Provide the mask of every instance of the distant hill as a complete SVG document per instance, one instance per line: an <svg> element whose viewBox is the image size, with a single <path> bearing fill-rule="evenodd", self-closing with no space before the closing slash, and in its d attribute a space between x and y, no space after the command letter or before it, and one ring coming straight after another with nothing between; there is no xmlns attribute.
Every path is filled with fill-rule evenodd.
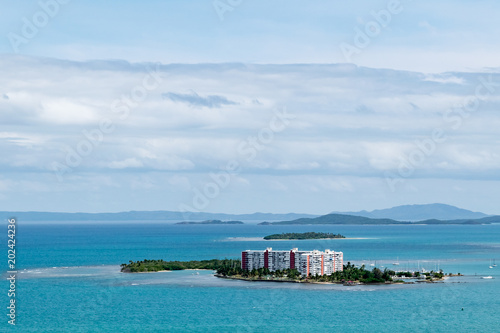
<svg viewBox="0 0 500 333"><path fill-rule="evenodd" d="M471 220L464 221L464 223L474 223L489 224L493 223L495 224L500 223L500 216L496 215L494 216L490 216L483 218L479 219Z"/></svg>
<svg viewBox="0 0 500 333"><path fill-rule="evenodd" d="M5 219L15 217L21 221L59 222L64 221L165 221L177 222L182 221L195 221L218 220L229 221L227 220L246 221L264 221L269 220L273 221L290 220L307 217L316 217L319 215L289 213L285 214L260 213L246 214L230 214L216 213L194 212L156 211L134 211L114 213L71 213L49 212L5 212L0 212L0 218Z"/></svg>
<svg viewBox="0 0 500 333"><path fill-rule="evenodd" d="M174 224L201 224L205 225L210 224L225 225L244 224L243 222L239 221L230 221L212 220L206 220L208 221L195 222L189 221L179 222Z"/></svg>
<svg viewBox="0 0 500 333"><path fill-rule="evenodd" d="M439 220L432 219L413 222L405 221L398 221L391 219L375 219L359 216L336 214L330 214L314 218L302 218L290 221L270 222L263 222L258 225L336 225L340 224L347 225L370 225L393 224L403 225L422 224L483 224L500 223L500 216L495 216L478 219Z"/></svg>
<svg viewBox="0 0 500 333"><path fill-rule="evenodd" d="M390 219L373 219L365 217L349 215L337 214L330 214L314 218L301 218L290 221L270 222L263 222L258 224L263 225L290 225L313 224L360 224L410 224L410 222L405 222L397 221Z"/></svg>
<svg viewBox="0 0 500 333"><path fill-rule="evenodd" d="M111 222L130 221L150 221L181 222L185 221L198 222L217 220L224 221L249 221L249 223L261 221L283 221L279 224L406 224L410 221L429 224L486 223L500 223L497 216L490 216L478 212L474 212L443 204L431 204L427 205L409 205L380 210L342 213L334 213L322 216L317 215L292 213L284 214L261 213L243 214L232 214L197 212L153 211L135 211L112 213L71 213L49 212L0 212L0 220L15 217L20 221L35 222L57 222L62 223L76 221L107 221ZM263 224L271 224L269 222Z"/></svg>
<svg viewBox="0 0 500 333"><path fill-rule="evenodd" d="M477 219L490 216L480 212L475 212L449 205L435 203L437 204L407 205L399 206L387 209L374 210L370 212L364 210L359 212L332 212L338 214L359 216L378 219L381 218L385 218L402 221L418 221L434 219L441 220Z"/></svg>

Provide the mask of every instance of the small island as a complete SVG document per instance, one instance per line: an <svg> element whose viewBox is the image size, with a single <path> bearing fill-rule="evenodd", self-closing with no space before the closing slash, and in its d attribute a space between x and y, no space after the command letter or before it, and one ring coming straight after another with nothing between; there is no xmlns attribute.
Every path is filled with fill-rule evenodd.
<svg viewBox="0 0 500 333"><path fill-rule="evenodd" d="M121 272L128 273L136 273L157 272L164 271L187 270L192 270L196 269L201 270L217 270L223 267L228 268L241 267L241 260L225 259L222 260L218 259L195 261L175 261L153 260L146 260L134 262L130 260L128 264L121 264Z"/></svg>
<svg viewBox="0 0 500 333"><path fill-rule="evenodd" d="M254 269L250 271L241 269L241 259L218 259L195 261L178 261L146 260L135 262L130 260L128 264L121 264L121 272L126 273L140 273L185 270L211 270L215 271L215 276L221 278L251 281L274 282L307 283L334 284L342 284L348 286L363 284L376 284L415 283L413 282L406 282L402 279L416 279L416 282L426 282L430 283L443 280L445 277L458 276L462 274L446 274L441 270L437 272L432 271L423 273L410 271L402 271L396 272L386 268L383 271L376 267L371 270L366 269L364 265L357 267L349 262L343 266L343 271L337 271L330 275L313 275L306 277L302 275L295 269L288 269L272 271L266 268Z"/></svg>
<svg viewBox="0 0 500 333"><path fill-rule="evenodd" d="M304 233L289 233L275 234L269 235L264 237L265 240L298 240L319 239L334 239L345 238L345 236L338 234L318 232L306 232Z"/></svg>
<svg viewBox="0 0 500 333"><path fill-rule="evenodd" d="M402 271L396 272L387 268L383 270L376 267L371 270L366 269L364 265L357 267L349 262L343 266L343 271L337 271L329 275L313 275L306 277L302 275L295 269L288 269L272 271L266 268L253 269L253 271L243 270L239 267L229 267L223 266L218 269L215 276L221 278L233 279L249 281L280 282L305 283L336 284L341 284L349 286L364 284L393 284L397 283L406 284L412 284L416 282L425 282L430 283L444 280L445 277L458 276L462 275L459 273L455 275L450 273L446 275L441 269L438 273L433 271L424 273L409 271ZM415 279L415 282L406 282L402 279Z"/></svg>
<svg viewBox="0 0 500 333"><path fill-rule="evenodd" d="M240 224L244 224L243 222L239 221L231 221L213 220L205 220L207 221L197 222L193 222L189 221L174 223L177 224L183 225L188 224L201 224L205 225L209 224L228 225Z"/></svg>

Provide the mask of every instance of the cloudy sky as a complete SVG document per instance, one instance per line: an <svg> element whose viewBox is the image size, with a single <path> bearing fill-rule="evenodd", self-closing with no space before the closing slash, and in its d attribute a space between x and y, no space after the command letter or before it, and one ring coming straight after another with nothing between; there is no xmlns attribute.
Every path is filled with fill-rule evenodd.
<svg viewBox="0 0 500 333"><path fill-rule="evenodd" d="M90 212L141 210L185 210L237 213L249 213L258 211L315 213L384 208L402 204L441 202L493 214L500 214L497 198L500 194L500 112L500 51L498 19L500 3L492 1L358 1L354 3L314 1L146 1L43 1L1 2L0 38L0 210Z"/></svg>

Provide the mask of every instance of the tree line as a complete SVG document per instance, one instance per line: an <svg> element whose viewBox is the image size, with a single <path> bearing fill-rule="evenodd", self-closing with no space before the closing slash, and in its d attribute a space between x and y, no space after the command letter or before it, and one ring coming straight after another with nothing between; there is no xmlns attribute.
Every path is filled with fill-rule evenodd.
<svg viewBox="0 0 500 333"><path fill-rule="evenodd" d="M241 267L241 260L237 259L216 259L196 261L176 261L152 260L145 259L141 261L131 261L127 264L121 264L121 272L155 272L167 270L203 269L212 270L216 270L222 267L228 268L237 267Z"/></svg>
<svg viewBox="0 0 500 333"><path fill-rule="evenodd" d="M303 233L289 233L275 234L269 235L264 237L265 240L280 239L291 239L295 240L310 239L328 239L341 238L345 238L345 236L338 234L319 232L307 232Z"/></svg>
<svg viewBox="0 0 500 333"><path fill-rule="evenodd" d="M385 267L383 271L375 266L372 270L367 270L364 265L357 267L349 262L343 266L343 271L339 271L335 272L330 275L312 275L308 277L302 276L297 269L288 269L271 271L267 268L263 268L248 270L241 269L241 259L224 259L218 259L195 261L175 261L153 260L131 261L127 264L121 264L121 272L155 272L167 270L204 269L216 271L216 274L225 277L236 276L240 276L244 278L250 278L261 279L265 277L276 278L283 280L310 280L320 282L338 282L357 281L365 283L383 283L389 281L393 281L393 277L418 278L424 274L427 280L440 279L445 275L441 269L438 273L433 271L424 273L414 272L396 272Z"/></svg>

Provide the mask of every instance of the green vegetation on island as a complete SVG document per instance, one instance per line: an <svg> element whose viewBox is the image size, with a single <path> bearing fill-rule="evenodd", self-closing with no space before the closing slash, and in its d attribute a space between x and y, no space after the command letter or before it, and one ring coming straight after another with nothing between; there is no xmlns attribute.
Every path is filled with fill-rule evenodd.
<svg viewBox="0 0 500 333"><path fill-rule="evenodd" d="M337 271L330 275L317 275L306 277L302 276L296 269L291 269L271 271L267 268L254 269L250 271L246 270L244 271L239 267L228 269L222 266L217 271L217 277L238 279L252 281L296 282L313 283L361 283L365 284L378 283L400 283L404 282L399 278L411 278L420 279L426 282L431 282L443 279L445 275L442 271L422 273L418 272L396 272L386 268L383 271L376 267L371 270L367 270L364 265L357 267L349 262L343 267L343 271Z"/></svg>
<svg viewBox="0 0 500 333"><path fill-rule="evenodd" d="M289 233L275 234L269 235L264 237L265 240L296 240L317 239L328 239L345 238L345 236L338 234L318 232L306 232L304 233Z"/></svg>
<svg viewBox="0 0 500 333"><path fill-rule="evenodd" d="M144 260L121 265L121 271L127 273L139 273L193 269L215 270L217 277L253 281L295 282L304 283L333 283L354 284L361 283L365 284L380 283L402 283L402 278L412 278L427 282L432 282L443 279L445 275L441 269L438 273L433 271L424 273L416 272L396 272L386 268L383 271L376 267L371 270L367 270L364 265L357 267L349 262L343 266L343 271L337 271L330 275L316 275L307 277L303 276L295 269L290 269L271 271L267 268L254 269L250 271L241 269L241 259L211 259L213 260L191 261L184 262L180 261ZM448 276L452 276L451 272Z"/></svg>
<svg viewBox="0 0 500 333"><path fill-rule="evenodd" d="M483 224L500 223L500 216L495 216L477 219L449 220L442 220L432 219L413 222L401 221L385 218L370 218L361 216L357 216L340 214L330 214L313 218L301 218L289 221L271 222L263 222L258 225L327 225L331 224L362 225L378 225L382 224L397 225L433 224Z"/></svg>
<svg viewBox="0 0 500 333"><path fill-rule="evenodd" d="M236 267L241 267L241 260L237 259L223 259L221 260L217 259L196 261L175 261L153 260L146 260L135 262L131 261L127 264L121 264L121 272L131 273L148 272L168 271L179 270L194 269L217 270L224 267L225 271L230 272L229 268Z"/></svg>
<svg viewBox="0 0 500 333"><path fill-rule="evenodd" d="M221 224L226 225L232 224L230 225L239 224L244 224L243 222L239 221L231 221L213 220L205 220L207 221L197 222L189 222L191 221L179 222L175 224L204 224L202 225L211 224Z"/></svg>
<svg viewBox="0 0 500 333"><path fill-rule="evenodd" d="M397 221L389 219L374 219L365 217L349 215L337 214L330 214L314 218L301 218L294 220L290 221L272 222L263 222L258 224L263 225L302 225L309 224L313 225L322 224L384 224L410 224L409 222L405 222Z"/></svg>

